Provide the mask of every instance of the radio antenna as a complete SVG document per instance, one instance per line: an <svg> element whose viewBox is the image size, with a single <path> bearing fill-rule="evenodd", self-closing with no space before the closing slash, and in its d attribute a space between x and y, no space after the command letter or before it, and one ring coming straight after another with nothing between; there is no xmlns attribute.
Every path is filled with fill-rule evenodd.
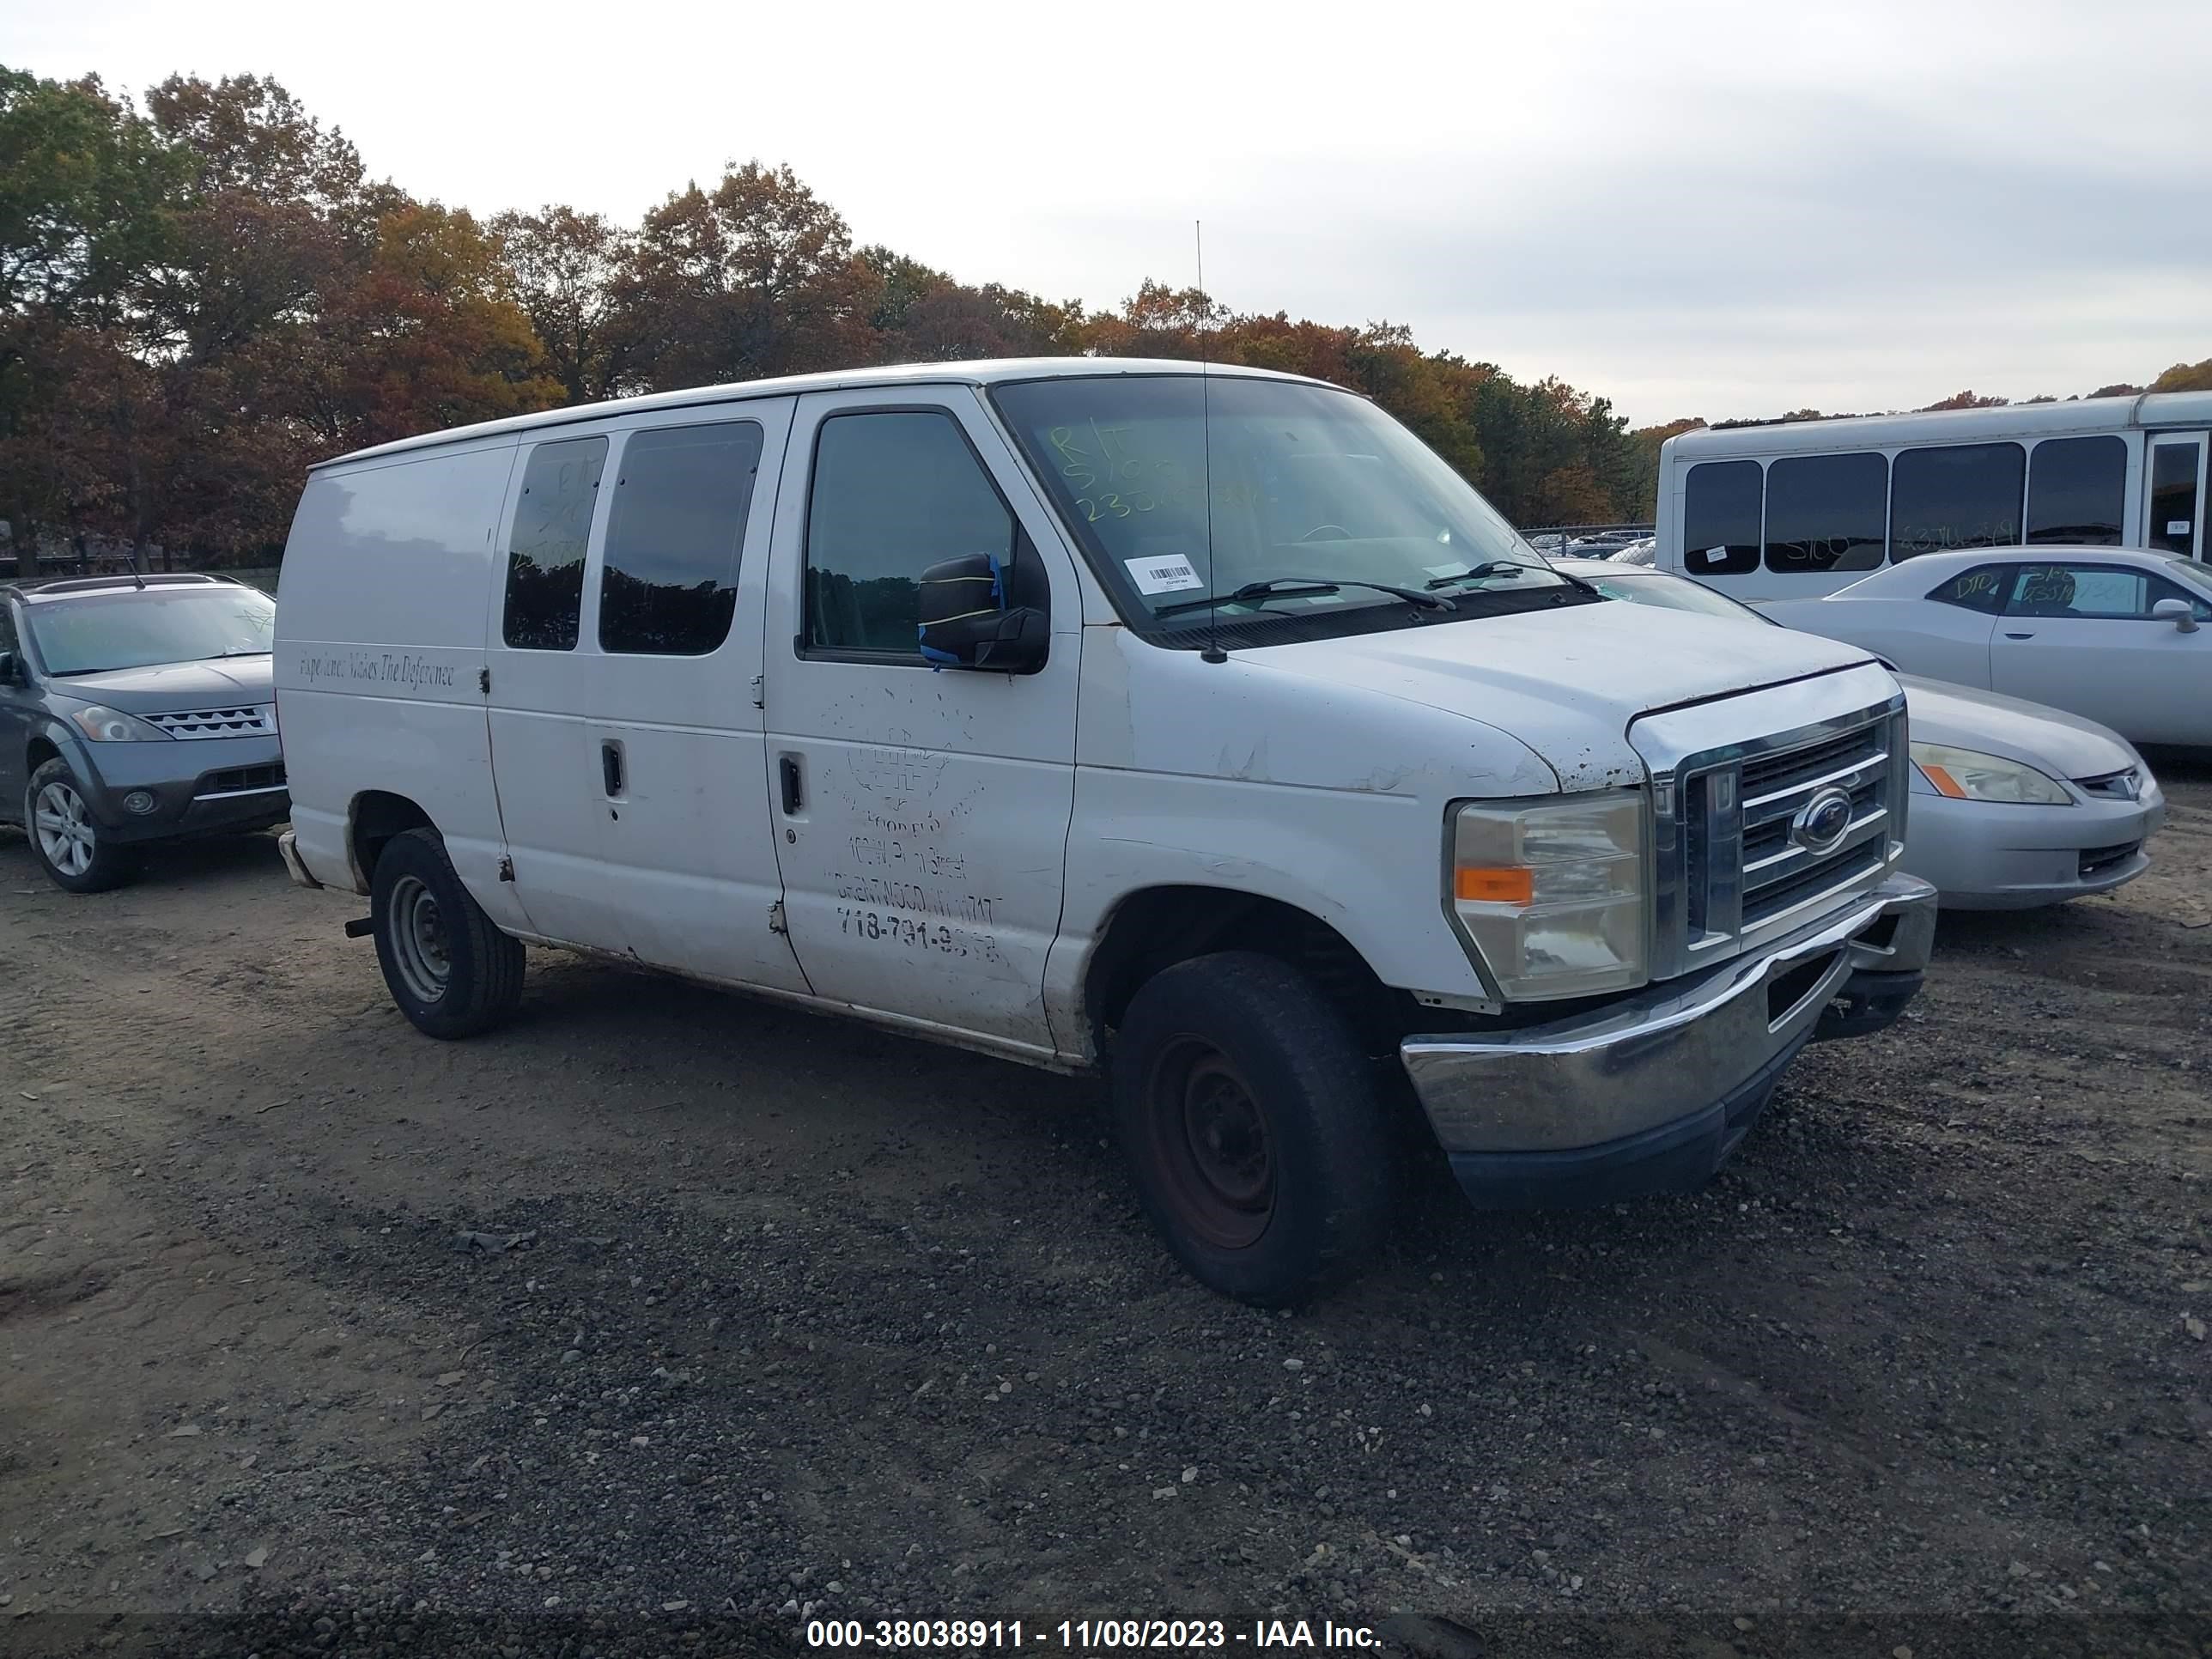
<svg viewBox="0 0 2212 1659"><path fill-rule="evenodd" d="M1200 657L1210 665L1224 663L1228 659L1219 645L1218 625L1218 593L1213 552L1213 518L1211 484L1209 363L1206 336L1211 311L1203 276L1202 220L1194 220L1196 276L1200 311L1198 321L1201 390L1202 491L1205 506L1206 580L1208 587L1208 641Z"/></svg>

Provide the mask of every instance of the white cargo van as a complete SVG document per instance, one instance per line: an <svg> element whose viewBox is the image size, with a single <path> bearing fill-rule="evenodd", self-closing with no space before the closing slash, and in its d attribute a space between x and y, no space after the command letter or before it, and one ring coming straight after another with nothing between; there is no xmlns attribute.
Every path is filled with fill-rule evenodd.
<svg viewBox="0 0 2212 1659"><path fill-rule="evenodd" d="M1393 1116L1413 1101L1470 1196L1487 1206L1591 1202L1696 1186L1728 1156L1805 1041L1886 1025L1917 989L1933 927L1933 891L1897 873L1909 775L1900 692L1865 652L1808 635L1619 604L1551 569L1445 464L1365 400L1319 381L1186 364L1054 360L919 366L688 391L448 431L343 457L312 472L286 550L276 665L295 825L282 846L296 880L359 891L394 1000L433 1036L478 1032L517 1006L526 941L593 951L1063 1071L1109 1070L1118 1127L1148 1209L1176 1255L1208 1285L1260 1303L1296 1299L1358 1262L1389 1214Z"/></svg>

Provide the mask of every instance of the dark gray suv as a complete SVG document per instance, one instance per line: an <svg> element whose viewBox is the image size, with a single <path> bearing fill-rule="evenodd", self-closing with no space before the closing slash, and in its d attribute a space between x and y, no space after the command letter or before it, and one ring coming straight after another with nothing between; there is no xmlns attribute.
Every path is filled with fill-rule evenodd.
<svg viewBox="0 0 2212 1659"><path fill-rule="evenodd" d="M0 821L22 823L38 860L58 885L80 894L112 887L134 872L139 851L151 843L269 827L289 815L270 671L275 602L248 585L201 574L82 579L0 586Z"/></svg>

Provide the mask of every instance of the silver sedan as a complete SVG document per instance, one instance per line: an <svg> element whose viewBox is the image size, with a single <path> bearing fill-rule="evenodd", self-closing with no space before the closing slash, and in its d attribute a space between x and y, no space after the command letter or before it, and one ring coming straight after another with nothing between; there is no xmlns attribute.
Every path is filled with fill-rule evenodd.
<svg viewBox="0 0 2212 1659"><path fill-rule="evenodd" d="M2027 908L2117 888L2148 868L2147 842L2165 819L2165 799L2147 764L2124 738L2090 720L2035 703L1913 676L1899 676L1907 696L1914 772L1904 868L1936 885L1947 908ZM1762 625L1780 626L1760 613L1684 577L1607 562L1556 560L1553 565L1618 599L1741 618Z"/></svg>
<svg viewBox="0 0 2212 1659"><path fill-rule="evenodd" d="M2148 868L2147 840L2162 824L2166 807L2160 787L2139 754L2119 734L2086 719L2039 705L1910 676L1899 677L1907 696L1914 772L1904 867L1935 884L1948 908L2029 908L2118 887Z"/></svg>

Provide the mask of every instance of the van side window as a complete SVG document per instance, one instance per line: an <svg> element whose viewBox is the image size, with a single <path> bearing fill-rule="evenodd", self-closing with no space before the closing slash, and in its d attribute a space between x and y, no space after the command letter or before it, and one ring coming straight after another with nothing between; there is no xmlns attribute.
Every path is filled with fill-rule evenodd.
<svg viewBox="0 0 2212 1659"><path fill-rule="evenodd" d="M2046 440L2035 447L2031 456L2026 540L2030 544L2120 545L2124 526L2128 459L2126 441L2116 435Z"/></svg>
<svg viewBox="0 0 2212 1659"><path fill-rule="evenodd" d="M1889 544L1893 562L1923 553L2019 544L2026 449L2015 441L1907 449L1897 454L1892 465Z"/></svg>
<svg viewBox="0 0 2212 1659"><path fill-rule="evenodd" d="M2011 571L2004 566L1984 565L1966 571L1946 580L1924 596L1929 599L1986 614L1995 614L2002 609L2005 599L2012 586Z"/></svg>
<svg viewBox="0 0 2212 1659"><path fill-rule="evenodd" d="M1800 574L1875 569L1884 562L1887 525L1887 460L1881 453L1869 452L1786 458L1776 460L1767 469L1764 562L1770 572Z"/></svg>
<svg viewBox="0 0 2212 1659"><path fill-rule="evenodd" d="M1686 477L1682 543L1684 571L1697 576L1736 574L1755 571L1759 565L1762 515L1763 469L1757 460L1702 463L1690 468Z"/></svg>
<svg viewBox="0 0 2212 1659"><path fill-rule="evenodd" d="M805 643L811 649L896 655L920 661L917 578L927 566L981 552L1010 562L1015 544L1015 520L951 415L933 410L884 410L834 416L823 422L817 437L805 536Z"/></svg>
<svg viewBox="0 0 2212 1659"><path fill-rule="evenodd" d="M572 650L578 641L586 552L609 441L604 436L538 444L530 453L511 535L501 636L510 648Z"/></svg>
<svg viewBox="0 0 2212 1659"><path fill-rule="evenodd" d="M605 544L599 626L599 647L608 652L699 656L715 651L728 635L734 613L740 554L763 444L763 428L748 421L643 429L629 434L620 458Z"/></svg>

